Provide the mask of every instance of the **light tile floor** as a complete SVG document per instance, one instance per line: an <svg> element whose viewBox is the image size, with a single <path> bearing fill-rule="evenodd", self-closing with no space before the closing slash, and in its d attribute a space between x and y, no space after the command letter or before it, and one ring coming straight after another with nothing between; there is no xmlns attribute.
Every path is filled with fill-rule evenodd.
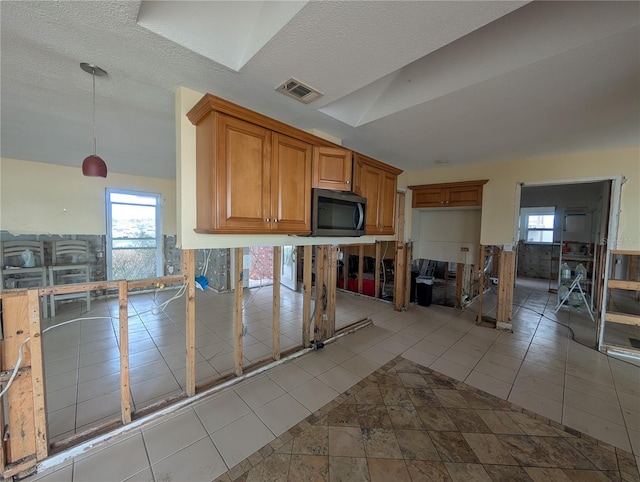
<svg viewBox="0 0 640 482"><path fill-rule="evenodd" d="M52 471L34 476L31 480L211 480L235 465L378 368L398 355L504 399L622 449L640 456L640 367L607 356L572 341L568 329L552 320L561 320L567 315L561 310L556 316L552 312L555 298L535 283L518 282L515 300L514 333L501 332L476 326L474 310L460 311L438 306L424 307L414 306L406 312L393 312L391 305L359 297L348 297L349 306L339 306L353 314L369 313L375 325L342 338L320 350L284 364L110 441L107 446L97 447ZM74 348L80 352L73 363L58 357L59 365L87 368L97 364L109 365L109 356L97 355L99 362L85 364L77 344ZM146 323L142 314L140 331L158 330L165 335L175 333L169 324ZM80 326L78 336L90 343L96 331L83 331ZM198 326L208 326L206 310L198 312ZM156 346L166 364L175 353L165 354ZM49 422L55 425L57 417L53 412ZM216 312L229 314L230 306Z"/></svg>

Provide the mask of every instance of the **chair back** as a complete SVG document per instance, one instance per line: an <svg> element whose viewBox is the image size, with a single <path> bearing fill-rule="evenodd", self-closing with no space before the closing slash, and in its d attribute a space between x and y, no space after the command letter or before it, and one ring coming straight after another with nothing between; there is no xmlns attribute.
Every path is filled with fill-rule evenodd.
<svg viewBox="0 0 640 482"><path fill-rule="evenodd" d="M34 261L36 267L44 267L44 245L43 241L6 241L1 243L0 244L0 258L2 261L2 268L11 267L24 267L24 261L22 255L22 253L28 249L33 253Z"/></svg>
<svg viewBox="0 0 640 482"><path fill-rule="evenodd" d="M53 242L52 255L52 263L55 267L57 265L78 264L85 264L89 261L88 256L89 252L88 243L86 240L62 240Z"/></svg>

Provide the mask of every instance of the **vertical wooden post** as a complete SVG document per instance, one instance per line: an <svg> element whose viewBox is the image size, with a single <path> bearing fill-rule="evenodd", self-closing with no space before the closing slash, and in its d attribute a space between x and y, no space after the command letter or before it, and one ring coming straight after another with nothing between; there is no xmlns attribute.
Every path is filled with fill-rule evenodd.
<svg viewBox="0 0 640 482"><path fill-rule="evenodd" d="M234 266L235 284L234 289L235 293L234 325L234 372L237 377L243 375L243 365L242 361L243 355L243 248L235 248L235 255Z"/></svg>
<svg viewBox="0 0 640 482"><path fill-rule="evenodd" d="M360 243L358 254L358 281L357 285L358 293L363 293L363 281L364 265L363 267L364 261L364 245Z"/></svg>
<svg viewBox="0 0 640 482"><path fill-rule="evenodd" d="M326 246L317 246L315 259L316 263L316 271L315 275L316 287L316 306L314 322L314 332L316 336L314 336L315 341L318 341L318 338L322 340L322 335L324 332L324 305L326 305L325 272Z"/></svg>
<svg viewBox="0 0 640 482"><path fill-rule="evenodd" d="M477 324L481 324L483 319L483 307L484 285L484 269L486 256L485 255L485 247L482 245L480 245L479 250L479 282L478 307Z"/></svg>
<svg viewBox="0 0 640 482"><path fill-rule="evenodd" d="M29 371L19 372L6 394L7 422L9 429L9 437L5 445L7 465L28 457L33 457L36 451L33 397L32 373ZM29 324L27 291L16 296L3 298L2 302L3 314L2 367L3 371L14 370L19 354L19 347L29 335L30 329ZM21 367L27 367L31 365L31 350L28 341L24 346ZM5 437L6 432L2 430Z"/></svg>
<svg viewBox="0 0 640 482"><path fill-rule="evenodd" d="M327 265L326 267L327 303L326 313L327 317L323 324L323 339L327 339L333 337L335 333L336 311L336 296L337 274L337 264L339 249L334 246L327 249Z"/></svg>
<svg viewBox="0 0 640 482"><path fill-rule="evenodd" d="M405 288L404 283L406 279L405 270L406 272L406 247L405 243L401 241L397 241L396 244L394 289L394 309L398 311L402 310L405 296Z"/></svg>
<svg viewBox="0 0 640 482"><path fill-rule="evenodd" d="M376 240L375 245L375 261L374 290L374 294L375 298L380 298L380 270L384 268L384 262L381 258L381 242Z"/></svg>
<svg viewBox="0 0 640 482"><path fill-rule="evenodd" d="M303 249L303 310L302 333L302 343L304 348L310 347L310 335L311 313L311 299L312 277L312 270L313 266L312 255L313 246L307 244Z"/></svg>
<svg viewBox="0 0 640 482"><path fill-rule="evenodd" d="M349 247L350 246L346 245L341 246L343 254L343 270L342 274L343 284L343 289L347 290L349 289L348 285L349 277Z"/></svg>
<svg viewBox="0 0 640 482"><path fill-rule="evenodd" d="M272 326L272 356L274 360L280 360L280 301L281 273L282 269L281 265L282 253L282 246L275 246L273 249L273 303Z"/></svg>
<svg viewBox="0 0 640 482"><path fill-rule="evenodd" d="M119 282L119 325L120 347L120 384L121 406L121 417L123 425L131 422L131 398L129 364L128 318L128 282L125 280Z"/></svg>
<svg viewBox="0 0 640 482"><path fill-rule="evenodd" d="M456 308L462 308L462 294L463 278L463 274L464 264L458 262L456 266Z"/></svg>
<svg viewBox="0 0 640 482"><path fill-rule="evenodd" d="M445 262L445 275L444 282L445 280L444 289L444 305L447 306L448 298L449 277L449 262Z"/></svg>
<svg viewBox="0 0 640 482"><path fill-rule="evenodd" d="M40 306L40 298L37 290L31 289L27 293L29 316L29 330L31 354L31 372L33 400L33 408L35 435L35 442L36 456L37 460L42 460L48 456L48 443L47 416L45 396L44 364L42 346Z"/></svg>
<svg viewBox="0 0 640 482"><path fill-rule="evenodd" d="M405 243L406 259L405 278L404 306L405 309L409 307L410 303L410 299L412 287L411 282L411 271L412 255L412 251L413 243Z"/></svg>
<svg viewBox="0 0 640 482"><path fill-rule="evenodd" d="M183 267L182 271L186 288L186 385L185 389L187 396L191 396L195 395L196 391L195 354L196 353L195 342L196 335L195 318L195 251L191 249L189 250L182 250Z"/></svg>

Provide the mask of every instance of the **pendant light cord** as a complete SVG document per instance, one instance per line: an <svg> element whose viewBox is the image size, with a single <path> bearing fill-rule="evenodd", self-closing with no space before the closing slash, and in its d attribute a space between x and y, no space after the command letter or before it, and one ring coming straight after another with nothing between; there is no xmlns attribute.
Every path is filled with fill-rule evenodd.
<svg viewBox="0 0 640 482"><path fill-rule="evenodd" d="M94 152L94 156L98 155L97 154L96 143L96 130L95 109L95 102L96 104L95 95L95 68L93 68L92 76L93 94L93 136Z"/></svg>

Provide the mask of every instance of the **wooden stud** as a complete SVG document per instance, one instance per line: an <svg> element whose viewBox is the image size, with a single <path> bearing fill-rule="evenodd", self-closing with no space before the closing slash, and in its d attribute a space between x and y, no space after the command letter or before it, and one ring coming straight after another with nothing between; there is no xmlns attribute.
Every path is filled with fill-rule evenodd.
<svg viewBox="0 0 640 482"><path fill-rule="evenodd" d="M405 243L401 241L396 241L395 266L394 289L394 310L399 311L403 309L404 295L405 289L404 282L406 278L405 274L407 257L406 252L406 247Z"/></svg>
<svg viewBox="0 0 640 482"><path fill-rule="evenodd" d="M380 283L381 277L380 275L381 269L384 270L384 260L381 259L381 242L376 240L375 245L375 261L374 290L374 294L375 298L380 298Z"/></svg>
<svg viewBox="0 0 640 482"><path fill-rule="evenodd" d="M275 246L273 249L273 290L272 288L273 300L272 329L272 356L275 361L279 360L281 355L280 350L280 300L281 278L281 273L282 269L281 265L282 255L282 246Z"/></svg>
<svg viewBox="0 0 640 482"><path fill-rule="evenodd" d="M131 422L131 389L130 384L129 361L128 321L128 282L125 280L119 282L119 325L120 347L120 384L121 406L121 417L123 425Z"/></svg>
<svg viewBox="0 0 640 482"><path fill-rule="evenodd" d="M479 276L479 284L478 305L478 311L476 323L481 324L483 320L483 306L484 284L484 278L485 252L485 246L480 245L479 250L479 270L478 268Z"/></svg>
<svg viewBox="0 0 640 482"><path fill-rule="evenodd" d="M640 281L632 281L613 279L608 279L608 289L618 289L635 291L640 290Z"/></svg>
<svg viewBox="0 0 640 482"><path fill-rule="evenodd" d="M234 289L235 293L234 325L234 372L237 377L243 374L242 358L243 360L243 248L235 248L235 261L234 265L235 281Z"/></svg>
<svg viewBox="0 0 640 482"><path fill-rule="evenodd" d="M605 321L620 324L636 326L640 326L640 316L620 313L607 312L605 316Z"/></svg>
<svg viewBox="0 0 640 482"><path fill-rule="evenodd" d="M463 280L464 264L458 262L456 265L456 308L462 308L462 294Z"/></svg>
<svg viewBox="0 0 640 482"><path fill-rule="evenodd" d="M409 307L410 303L412 286L411 281L411 273L412 253L413 243L409 242L410 243L405 243L406 260L405 277L405 282L404 299L403 308L407 309ZM400 273L396 273L396 277L402 274Z"/></svg>
<svg viewBox="0 0 640 482"><path fill-rule="evenodd" d="M316 282L316 305L314 323L314 341L323 340L322 338L324 319L324 313L323 304L326 303L324 283L325 285L325 269L324 269L326 254L326 246L317 246L315 259L316 263L315 284Z"/></svg>
<svg viewBox="0 0 640 482"><path fill-rule="evenodd" d="M31 373L30 369L17 375L8 391L5 395L7 408L7 421L9 429L9 437L6 443L6 464L8 465L30 456L34 456L36 451L34 418ZM13 370L18 359L19 347L29 335L29 324L27 290L21 292L20 296L8 297L3 300L3 333L4 337L2 341L3 351L2 370ZM31 354L28 341L24 346L21 367L30 367Z"/></svg>
<svg viewBox="0 0 640 482"><path fill-rule="evenodd" d="M449 262L445 262L445 275L444 282L445 280L444 289L444 305L447 306L448 298L449 277Z"/></svg>
<svg viewBox="0 0 640 482"><path fill-rule="evenodd" d="M307 244L303 249L303 309L302 332L302 344L304 348L310 347L311 304L312 272L312 254L313 246Z"/></svg>
<svg viewBox="0 0 640 482"><path fill-rule="evenodd" d="M398 208L397 219L397 240L403 242L405 238L404 236L405 226L405 198L406 196L404 192L397 192L397 204Z"/></svg>
<svg viewBox="0 0 640 482"><path fill-rule="evenodd" d="M182 250L182 272L186 286L186 328L185 332L186 352L186 384L185 389L187 396L194 396L196 393L196 349L195 345L196 335L196 318L195 293L196 289L195 282L195 251L191 249L187 250Z"/></svg>
<svg viewBox="0 0 640 482"><path fill-rule="evenodd" d="M360 243L358 253L358 281L357 285L358 293L363 293L363 281L364 265L363 267L364 261L364 245Z"/></svg>
<svg viewBox="0 0 640 482"><path fill-rule="evenodd" d="M342 269L343 289L347 290L349 289L348 285L349 277L349 246L344 244L341 248L343 253L343 265Z"/></svg>
<svg viewBox="0 0 640 482"><path fill-rule="evenodd" d="M31 372L33 403L33 409L35 432L36 456L37 460L44 460L48 455L48 442L47 419L45 392L44 365L42 346L40 306L40 299L37 290L29 290L27 294L29 315L29 330L31 354Z"/></svg>
<svg viewBox="0 0 640 482"><path fill-rule="evenodd" d="M336 303L337 269L337 264L339 252L339 248L333 247L327 249L326 281L327 291L327 297L326 320L323 324L323 339L328 339L333 337L335 333L336 315Z"/></svg>

